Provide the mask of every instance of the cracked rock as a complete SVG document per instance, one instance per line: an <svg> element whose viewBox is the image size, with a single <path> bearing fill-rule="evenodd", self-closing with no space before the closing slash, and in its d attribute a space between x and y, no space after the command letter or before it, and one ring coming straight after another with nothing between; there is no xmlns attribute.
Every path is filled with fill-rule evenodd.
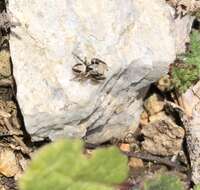
<svg viewBox="0 0 200 190"><path fill-rule="evenodd" d="M87 142L96 144L104 142L112 138L122 138L136 130L139 122L139 116L143 109L142 101L150 84L160 78L162 74L167 72L169 64L174 61L177 51L177 47L181 47L177 38L183 39L181 43L185 42L190 31L192 18L188 16L186 20L187 24L182 26L180 30L188 32L181 33L177 32L177 25L174 21L173 8L163 1L157 0L148 1L132 0L121 1L115 0L110 1L106 0L65 0L53 1L45 0L39 1L9 0L8 8L11 15L12 22L17 24L12 29L10 44L11 55L13 66L13 71L17 86L17 98L24 120L25 126L33 141L37 141L48 138L52 140L65 137L84 137ZM98 83L94 83L91 79L78 81L72 79L75 77L72 68L77 62L73 55L74 53L84 60L85 56L89 61L93 58L98 58L108 64L108 70L105 75L106 79Z"/></svg>
<svg viewBox="0 0 200 190"><path fill-rule="evenodd" d="M169 118L161 116L159 119L159 117L151 123L143 128L141 132L144 136L144 140L142 143L142 147L147 151L155 155L167 156L171 156L175 155L181 150L183 139L185 134L184 129L177 125Z"/></svg>

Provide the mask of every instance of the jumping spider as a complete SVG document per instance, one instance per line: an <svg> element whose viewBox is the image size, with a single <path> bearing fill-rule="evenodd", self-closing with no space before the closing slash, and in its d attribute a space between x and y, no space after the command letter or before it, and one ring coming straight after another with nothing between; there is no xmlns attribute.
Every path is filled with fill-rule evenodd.
<svg viewBox="0 0 200 190"><path fill-rule="evenodd" d="M80 80L88 79L89 78L94 81L98 82L103 80L106 79L105 74L108 69L108 68L107 64L103 61L97 58L92 58L90 62L86 60L88 59L85 56L84 60L79 57L78 55L74 54L73 54L78 60L79 62L72 67L72 70L76 76L75 78L78 78Z"/></svg>

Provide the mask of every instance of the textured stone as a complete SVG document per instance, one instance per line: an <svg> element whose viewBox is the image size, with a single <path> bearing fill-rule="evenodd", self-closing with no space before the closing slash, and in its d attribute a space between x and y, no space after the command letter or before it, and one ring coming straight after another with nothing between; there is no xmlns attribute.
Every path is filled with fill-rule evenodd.
<svg viewBox="0 0 200 190"><path fill-rule="evenodd" d="M128 164L130 168L131 167L133 169L143 168L144 166L143 160L138 158L131 157Z"/></svg>
<svg viewBox="0 0 200 190"><path fill-rule="evenodd" d="M17 174L22 172L20 167L17 161L16 157L14 153L11 149L7 148L2 148L1 146L0 157L0 173L6 176L7 177L12 177L16 175Z"/></svg>
<svg viewBox="0 0 200 190"><path fill-rule="evenodd" d="M172 81L169 75L168 74L163 76L157 81L157 87L160 91L165 92L171 90L173 87Z"/></svg>
<svg viewBox="0 0 200 190"><path fill-rule="evenodd" d="M186 43L189 43L190 39L189 36L191 29L194 18L195 17L191 17L187 15L182 18L177 18L175 21L175 25L176 41L176 53L179 54L184 53L186 50Z"/></svg>
<svg viewBox="0 0 200 190"><path fill-rule="evenodd" d="M149 118L148 114L146 110L145 110L141 113L140 118L140 125L144 126L148 124L149 122Z"/></svg>
<svg viewBox="0 0 200 190"><path fill-rule="evenodd" d="M143 127L142 131L141 132L144 136L144 140L142 144L143 149L151 153L156 155L169 156L176 155L181 149L184 136L184 129L174 123L171 119L172 118L164 117L162 115L157 117L157 119L152 122L147 126Z"/></svg>
<svg viewBox="0 0 200 190"><path fill-rule="evenodd" d="M40 1L34 0L29 1L23 0L10 0L8 8L12 15L12 21L17 24L12 29L10 47L13 66L13 70L17 85L17 98L23 115L26 128L34 140L41 140L47 137L51 139L63 137L84 137L90 143L102 143L113 137L122 138L129 132L133 132L137 127L142 109L142 100L150 83L156 80L168 70L168 65L175 60L177 45L176 27L172 8L162 0L126 0L126 4L123 0L98 0L44 0ZM73 53L89 60L95 57L100 58L108 64L108 71L106 75L106 80L99 84L95 84L88 80L82 82L71 80L74 76L72 72L72 66L76 64ZM186 29L190 30L189 24ZM180 37L185 39L184 35Z"/></svg>
<svg viewBox="0 0 200 190"><path fill-rule="evenodd" d="M146 110L149 114L149 115L153 115L162 111L164 107L164 102L162 97L156 94L154 94L152 95L145 100L144 105L144 106Z"/></svg>
<svg viewBox="0 0 200 190"><path fill-rule="evenodd" d="M119 150L126 152L130 152L130 144L125 143L121 143L123 144L120 144L119 148L121 149Z"/></svg>
<svg viewBox="0 0 200 190"><path fill-rule="evenodd" d="M191 167L191 177L192 181L196 184L200 184L200 161L199 157L200 153L200 81L195 84L195 85L191 87L183 94L182 93L181 97L178 99L181 100L183 106L182 109L178 109L180 113L179 114L181 117L182 121L183 121L186 132L186 138L188 151L190 159Z"/></svg>

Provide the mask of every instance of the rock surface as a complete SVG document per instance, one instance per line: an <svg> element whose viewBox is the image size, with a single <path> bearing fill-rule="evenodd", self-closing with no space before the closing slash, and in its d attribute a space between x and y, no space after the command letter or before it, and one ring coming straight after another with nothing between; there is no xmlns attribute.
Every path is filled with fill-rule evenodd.
<svg viewBox="0 0 200 190"><path fill-rule="evenodd" d="M26 128L35 141L48 137L52 139L63 137L85 137L89 143L101 143L113 137L123 138L127 133L136 129L142 109L142 101L149 84L157 79L168 70L168 65L174 61L177 49L182 46L183 40L180 45L178 38L187 39L188 33L181 34L177 31L172 8L161 0L144 1L140 0L128 0L124 1L114 0L110 1L106 0L97 1L93 0L44 0L40 1L10 0L8 8L12 16L12 21L17 24L12 29L10 45L14 76L17 84L17 98L23 115ZM73 53L77 54L82 58L87 57L88 60L95 57L99 58L108 64L108 70L105 81L95 84L90 80L78 82L70 79L74 78L71 67L76 64ZM183 31L190 31L191 23L191 18L188 18L187 24L183 26Z"/></svg>
<svg viewBox="0 0 200 190"><path fill-rule="evenodd" d="M160 112L164 109L164 102L162 97L156 94L153 94L144 101L144 107L148 113L150 115L154 115Z"/></svg>
<svg viewBox="0 0 200 190"><path fill-rule="evenodd" d="M22 173L22 171L19 164L18 164L14 151L8 148L1 148L0 155L0 173L6 176L7 177L12 177L19 173Z"/></svg>
<svg viewBox="0 0 200 190"><path fill-rule="evenodd" d="M142 144L143 149L151 153L156 155L169 156L176 155L181 149L184 136L184 129L174 123L170 118L161 116L158 115L157 120L154 121L142 129L141 133L144 135L144 140Z"/></svg>
<svg viewBox="0 0 200 190"><path fill-rule="evenodd" d="M188 89L185 93L181 95L182 107L184 110L185 115L181 113L182 117L183 122L184 120L184 125L186 129L186 138L189 156L190 157L191 169L191 176L192 180L195 184L199 184L200 182L200 162L199 158L200 154L200 81L193 86Z"/></svg>

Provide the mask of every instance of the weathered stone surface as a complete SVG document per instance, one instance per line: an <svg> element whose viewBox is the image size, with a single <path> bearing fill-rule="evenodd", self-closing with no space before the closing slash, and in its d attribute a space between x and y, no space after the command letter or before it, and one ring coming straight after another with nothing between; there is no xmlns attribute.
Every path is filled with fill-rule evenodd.
<svg viewBox="0 0 200 190"><path fill-rule="evenodd" d="M130 168L131 167L133 169L137 169L145 167L144 166L144 164L142 159L138 159L138 158L131 157L128 164Z"/></svg>
<svg viewBox="0 0 200 190"><path fill-rule="evenodd" d="M184 129L174 123L170 118L161 116L158 115L157 120L155 120L148 125L144 127L143 127L142 131L141 131L144 136L144 140L142 143L142 147L147 151L151 153L156 155L169 156L176 155L181 149L184 136Z"/></svg>
<svg viewBox="0 0 200 190"><path fill-rule="evenodd" d="M192 180L195 184L199 184L200 182L200 162L199 158L200 154L200 81L195 84L195 85L191 87L183 94L181 96L179 100L181 100L182 104L183 111L180 114L184 123L184 126L186 130L186 138L189 156L190 157L191 169L191 176Z"/></svg>
<svg viewBox="0 0 200 190"><path fill-rule="evenodd" d="M157 87L160 91L165 92L171 90L173 87L172 81L169 75L168 74L163 76L157 81Z"/></svg>
<svg viewBox="0 0 200 190"><path fill-rule="evenodd" d="M1 146L0 157L0 173L6 176L7 177L12 177L16 175L17 174L23 173L22 172L20 166L17 161L16 157L14 153L15 152L8 148L2 148Z"/></svg>
<svg viewBox="0 0 200 190"><path fill-rule="evenodd" d="M168 66L175 58L177 45L176 26L174 20L172 8L161 0L134 0L123 0L99 0L44 0L40 1L34 0L29 1L23 0L10 0L8 7L13 16L13 21L17 22L16 27L12 29L13 34L10 40L10 47L14 74L17 85L17 97L24 119L26 128L34 140L40 140L46 137L52 139L69 136L76 137L86 137L87 141L93 143L101 143L113 137L123 137L127 133L136 129L142 109L142 99L149 84L159 78L163 73L167 72ZM76 52L81 58L86 56L89 60L94 57L100 58L108 64L108 71L106 75L106 80L96 85L89 80L80 82L71 80L74 76L72 72L72 66L77 63L72 54ZM181 34L182 39L186 37Z"/></svg>
<svg viewBox="0 0 200 190"><path fill-rule="evenodd" d="M150 116L153 115L154 115L160 112L164 109L164 102L162 97L156 94L152 94L149 98L148 96L148 100L147 98L144 103L144 107Z"/></svg>
<svg viewBox="0 0 200 190"><path fill-rule="evenodd" d="M175 21L175 25L176 41L176 50L177 54L180 54L185 52L186 50L186 42L189 43L190 39L189 37L190 31L194 18L189 16L185 16L182 18L177 18Z"/></svg>

